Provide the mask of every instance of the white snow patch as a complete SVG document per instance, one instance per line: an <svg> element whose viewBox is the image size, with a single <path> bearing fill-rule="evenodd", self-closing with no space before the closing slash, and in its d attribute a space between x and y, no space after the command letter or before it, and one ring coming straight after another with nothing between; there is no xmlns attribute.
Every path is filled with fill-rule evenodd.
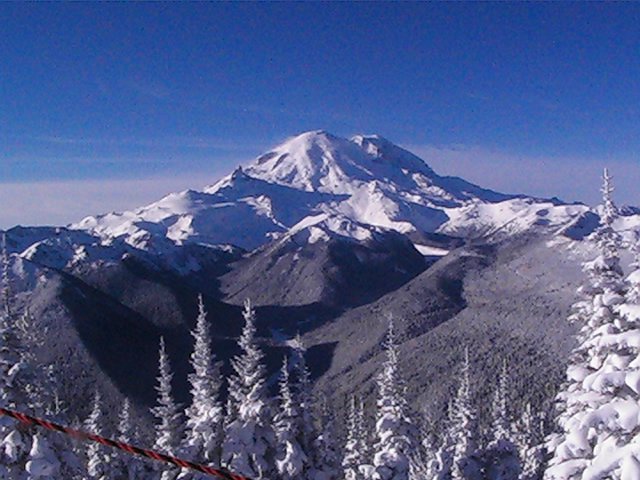
<svg viewBox="0 0 640 480"><path fill-rule="evenodd" d="M418 244L414 244L414 246L418 252L425 256L446 256L450 251L442 248L423 245Z"/></svg>

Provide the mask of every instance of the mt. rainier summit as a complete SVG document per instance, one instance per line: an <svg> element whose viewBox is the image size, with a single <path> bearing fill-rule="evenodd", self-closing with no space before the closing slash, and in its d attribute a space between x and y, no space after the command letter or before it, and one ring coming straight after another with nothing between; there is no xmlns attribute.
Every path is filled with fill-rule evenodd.
<svg viewBox="0 0 640 480"><path fill-rule="evenodd" d="M379 136L356 136L350 139L337 137L323 131L312 131L294 137L261 156L244 168L238 167L234 172L201 191L189 190L169 195L157 202L133 211L88 217L70 227L99 237L103 243L121 240L133 248L147 250L166 248L167 240L172 244L229 245L251 250L287 233L306 230L311 242L335 235L364 241L377 231L392 230L407 235L420 250L437 251L424 246L427 234L434 233L466 237L519 233L531 228L560 229L588 209L582 205L567 205L555 200L536 199L522 195L508 195L487 190L456 177L439 176L420 158Z"/></svg>

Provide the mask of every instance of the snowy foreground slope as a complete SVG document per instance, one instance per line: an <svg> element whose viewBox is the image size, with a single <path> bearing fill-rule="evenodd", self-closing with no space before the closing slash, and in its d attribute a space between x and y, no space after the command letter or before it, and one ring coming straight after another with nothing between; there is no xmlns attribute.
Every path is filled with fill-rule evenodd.
<svg viewBox="0 0 640 480"><path fill-rule="evenodd" d="M491 405L501 366L508 361L512 384L510 407L515 416L529 407L546 410L562 381L576 328L565 321L582 280L581 263L592 256L595 246L585 238L599 225L599 210L560 201L492 192L458 178L439 176L420 158L378 136L359 136L345 140L317 130L294 137L208 187L171 194L153 204L127 212L93 216L66 227L16 227L6 232L12 307L18 316L28 313L34 329L47 337L33 340L29 350L41 365L55 365L58 391L71 420L88 416L96 388L104 411L118 412L125 398L131 401L131 414L144 434L151 435L152 423L148 408L155 404L158 346L163 336L174 375L172 385L177 402L190 404L192 334L199 313L198 294L202 294L211 333L212 350L221 362L222 377L230 377L244 323L242 304L249 297L256 306L256 341L264 355L266 388L275 395L278 388L278 372L298 333L305 344L314 395L324 397L337 417L337 435L346 435L343 417L355 393L372 412L377 394L377 375L387 355L388 315L393 314L400 368L406 387L405 401L413 412L429 411L429 421L436 425L445 417L467 350L482 438L490 439ZM612 226L628 241L640 227L640 215L627 208ZM117 417L106 415L104 429L114 432Z"/></svg>

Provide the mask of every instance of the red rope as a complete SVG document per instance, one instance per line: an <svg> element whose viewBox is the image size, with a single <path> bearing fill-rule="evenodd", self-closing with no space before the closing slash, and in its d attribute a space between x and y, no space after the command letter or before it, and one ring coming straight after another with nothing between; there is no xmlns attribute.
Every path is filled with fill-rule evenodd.
<svg viewBox="0 0 640 480"><path fill-rule="evenodd" d="M121 450L133 455L137 455L161 462L168 463L183 468L193 470L227 480L250 480L249 478L235 474L223 468L215 468L195 463L175 457L150 450L134 446L118 441L67 427L42 419L4 408L0 408L0 415L8 416L28 425L35 425L53 431L65 434L77 439L90 441Z"/></svg>

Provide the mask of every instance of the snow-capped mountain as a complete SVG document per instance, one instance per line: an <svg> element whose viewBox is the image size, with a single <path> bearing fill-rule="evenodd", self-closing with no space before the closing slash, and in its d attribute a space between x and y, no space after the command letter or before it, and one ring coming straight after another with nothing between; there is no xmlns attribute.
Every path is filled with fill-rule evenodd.
<svg viewBox="0 0 640 480"><path fill-rule="evenodd" d="M149 251L165 250L168 244L181 245L192 243L203 245L228 244L251 250L283 235L307 229L309 242L325 239L332 235L360 240L373 228L392 230L408 235L420 249L424 249L424 235L433 232L465 237L474 237L502 233L515 234L534 227L551 229L563 226L588 209L582 205L567 205L555 200L545 200L493 192L456 177L439 176L420 158L379 136L356 136L350 139L337 137L323 131L311 131L294 137L261 156L244 168L238 167L234 172L201 191L189 190L169 195L157 202L133 211L88 217L70 228L91 233L109 244L118 238L134 248Z"/></svg>
<svg viewBox="0 0 640 480"><path fill-rule="evenodd" d="M206 188L170 194L159 201L131 211L88 217L69 227L16 227L5 232L8 254L4 267L15 312L31 314L37 331L47 332L47 342L33 342L29 351L42 365L60 365L63 396L74 412L85 412L89 398L98 387L114 412L127 396L144 410L154 405L158 342L164 338L176 372L178 401L190 401L188 379L193 323L199 311L198 298L201 294L208 314L216 357L227 367L237 351L235 343L243 325L242 304L248 297L257 308L257 337L264 351L269 378L273 379L294 336L300 334L309 348L309 364L317 393L326 395L337 413L343 410L345 397L357 394L373 405L373 384L383 361L388 314L394 315L408 388L408 401L414 405L431 405L433 412L444 413L456 380L451 374L472 344L474 374L478 379L478 405L489 406L496 373L507 357L518 379L514 399L542 408L563 379L564 361L573 345L575 329L566 319L582 276L580 264L593 255L594 244L583 240L601 221L598 209L558 201L489 191L459 178L439 176L422 159L378 136L357 136L347 140L314 130L293 138ZM640 228L638 210L623 208L612 226L628 241ZM485 431L492 416L481 411Z"/></svg>

